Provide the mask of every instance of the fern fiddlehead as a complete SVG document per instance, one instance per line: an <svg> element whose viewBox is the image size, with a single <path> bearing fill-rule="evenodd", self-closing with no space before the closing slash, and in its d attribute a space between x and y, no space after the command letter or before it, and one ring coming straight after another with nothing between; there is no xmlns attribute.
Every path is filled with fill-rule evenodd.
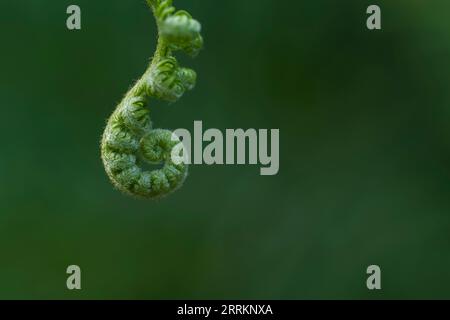
<svg viewBox="0 0 450 320"><path fill-rule="evenodd" d="M172 54L176 51L183 51L193 57L197 55L203 44L200 23L192 18L188 12L181 10L177 11L172 4L173 0L146 0L156 19L158 30L158 42L156 50L147 70L128 92L108 120L101 142L101 154L106 172L113 184L120 190L127 194L150 199L160 198L174 191L182 185L187 175L187 165L182 163L178 164L174 163L171 158L171 151L179 142L170 130L153 129L147 105L148 99L153 98L175 103L187 90L193 89L196 81L196 74L194 70L180 67L177 60ZM163 168L152 170L144 170L143 163L156 164L163 163Z"/></svg>

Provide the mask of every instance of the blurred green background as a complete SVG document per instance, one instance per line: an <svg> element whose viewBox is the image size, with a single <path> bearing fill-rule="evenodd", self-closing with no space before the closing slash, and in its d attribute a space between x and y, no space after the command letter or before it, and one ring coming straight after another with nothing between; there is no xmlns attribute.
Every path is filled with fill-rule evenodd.
<svg viewBox="0 0 450 320"><path fill-rule="evenodd" d="M272 177L259 176L259 166L192 166L184 187L170 197L158 202L134 200L113 189L104 172L99 153L99 143L105 122L129 86L143 73L157 41L154 20L143 0L73 1L28 0L24 1L2 0L0 5L1 37L0 82L1 114L0 200L0 298L117 299L211 299L450 298L450 57L450 2L442 0L423 1L247 0L204 0L174 1L178 8L188 9L202 23L206 47L195 61L181 56L182 65L194 67L199 75L198 86L173 106L154 101L151 112L155 127L192 129L194 120L202 120L205 128L279 128L281 136L280 174ZM382 292L371 292L366 289L366 267L377 263L382 269ZM82 7L82 31L66 30L66 7L72 3ZM366 30L366 8L373 3L381 6L383 31ZM82 268L82 291L66 290L66 267L74 263Z"/></svg>

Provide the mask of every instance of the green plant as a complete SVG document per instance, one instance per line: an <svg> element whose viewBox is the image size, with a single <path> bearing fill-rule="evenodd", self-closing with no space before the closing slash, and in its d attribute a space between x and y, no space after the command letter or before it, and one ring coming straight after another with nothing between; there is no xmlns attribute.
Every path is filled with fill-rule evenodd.
<svg viewBox="0 0 450 320"><path fill-rule="evenodd" d="M193 70L180 67L172 53L176 51L183 51L193 57L197 55L203 44L203 40L200 33L201 29L200 23L192 18L188 12L181 10L177 11L172 5L172 0L146 0L156 19L158 30L158 42L156 51L145 73L127 93L109 119L102 138L101 147L101 153L106 172L114 185L120 190L128 194L140 197L153 199L162 197L172 192L181 186L186 178L188 169L186 164L175 164L171 158L171 149L181 141L169 131L161 129L153 129L147 106L148 98L155 98L170 102L176 102L186 91L194 88L196 80L196 74ZM164 163L163 168L147 171L143 167L144 163L155 164Z"/></svg>

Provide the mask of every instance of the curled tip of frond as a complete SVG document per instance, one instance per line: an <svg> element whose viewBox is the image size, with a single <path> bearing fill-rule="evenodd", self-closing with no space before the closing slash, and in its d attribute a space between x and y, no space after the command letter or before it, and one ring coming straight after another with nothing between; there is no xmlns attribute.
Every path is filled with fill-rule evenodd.
<svg viewBox="0 0 450 320"><path fill-rule="evenodd" d="M167 18L163 21L161 25L160 34L169 41L178 42L188 42L194 40L200 34L201 30L201 24L196 20L186 15L174 15Z"/></svg>
<svg viewBox="0 0 450 320"><path fill-rule="evenodd" d="M159 31L160 37L164 39L170 49L174 51L183 51L192 56L196 56L202 47L203 45L203 39L201 35L201 24L188 13L187 11L183 10L176 11L175 7L172 6L172 1L166 0L158 1L158 4L155 9L155 15L158 21Z"/></svg>

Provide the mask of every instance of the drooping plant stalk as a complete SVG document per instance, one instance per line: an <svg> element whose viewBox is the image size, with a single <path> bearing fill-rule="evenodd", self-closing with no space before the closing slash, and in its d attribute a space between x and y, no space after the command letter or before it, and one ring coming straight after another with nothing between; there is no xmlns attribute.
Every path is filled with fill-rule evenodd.
<svg viewBox="0 0 450 320"><path fill-rule="evenodd" d="M109 119L102 138L101 147L101 154L106 172L114 185L120 190L130 195L153 199L162 197L174 191L182 185L187 175L188 168L186 164L173 162L171 158L171 150L180 142L170 131L161 129L153 129L147 105L149 99L154 98L170 102L175 102L183 95L185 91L193 89L196 81L196 74L194 70L180 67L172 53L176 51L183 51L193 57L197 55L203 44L203 40L200 33L201 29L200 23L192 18L188 12L181 10L177 11L172 5L173 0L146 0L156 19L158 30L158 42L156 50L147 70L143 75L127 93ZM164 163L162 169L148 170L143 169L143 163L154 164Z"/></svg>

